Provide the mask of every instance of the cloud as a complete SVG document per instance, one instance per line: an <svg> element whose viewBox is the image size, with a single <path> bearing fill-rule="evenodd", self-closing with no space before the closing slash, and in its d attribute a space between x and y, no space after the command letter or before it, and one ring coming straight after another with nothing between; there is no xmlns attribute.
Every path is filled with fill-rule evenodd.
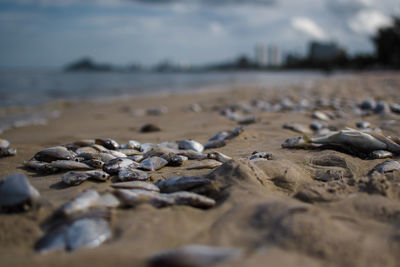
<svg viewBox="0 0 400 267"><path fill-rule="evenodd" d="M24 6L46 7L65 7L77 5L96 5L109 7L113 7L120 6L127 2L126 0L87 0L83 1L77 0L0 0L0 5L3 4L9 4L23 7Z"/></svg>
<svg viewBox="0 0 400 267"><path fill-rule="evenodd" d="M370 10L362 10L355 15L354 17L349 20L348 25L350 29L356 33L363 34L371 34L375 33L377 29L381 27L391 25L391 18L387 16L376 10L368 9Z"/></svg>
<svg viewBox="0 0 400 267"><path fill-rule="evenodd" d="M158 5L163 4L163 5L175 3L190 4L196 3L199 4L207 6L213 6L234 5L257 5L272 6L276 4L277 4L277 0L245 0L247 1L239 0L130 0L128 1L149 4L156 4Z"/></svg>
<svg viewBox="0 0 400 267"><path fill-rule="evenodd" d="M334 1L330 0L326 0L326 5L328 9L329 10L337 16L342 17L348 17L353 15L361 10L371 6L371 1L369 0L336 0Z"/></svg>
<svg viewBox="0 0 400 267"><path fill-rule="evenodd" d="M217 22L212 22L209 24L209 28L212 34L219 35L224 33L224 30L221 24Z"/></svg>
<svg viewBox="0 0 400 267"><path fill-rule="evenodd" d="M13 64L19 60L19 64L59 64L83 55L89 55L100 61L123 62L140 61L146 64L153 64L166 57L179 61L184 60L196 64L229 59L239 54L251 54L256 43L279 45L283 52L297 51L301 53L306 51L307 42L311 39L336 41L351 52L372 51L373 47L368 34L386 22L388 17L399 9L398 0L302 0L298 1L278 0L115 0L0 0L0 34L8 37L0 39L0 65Z"/></svg>
<svg viewBox="0 0 400 267"><path fill-rule="evenodd" d="M306 17L296 17L291 20L292 27L306 34L315 39L319 40L323 40L327 38L327 37L324 31L312 20Z"/></svg>

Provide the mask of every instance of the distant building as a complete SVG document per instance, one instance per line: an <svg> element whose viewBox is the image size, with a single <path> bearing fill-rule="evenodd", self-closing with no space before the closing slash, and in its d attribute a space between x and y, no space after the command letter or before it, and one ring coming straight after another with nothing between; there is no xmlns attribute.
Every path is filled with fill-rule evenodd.
<svg viewBox="0 0 400 267"><path fill-rule="evenodd" d="M255 61L258 66L266 66L267 64L267 55L265 50L265 46L263 45L256 45L255 50Z"/></svg>
<svg viewBox="0 0 400 267"><path fill-rule="evenodd" d="M269 45L268 48L268 65L272 67L276 67L281 65L282 63L282 59L280 47L276 45Z"/></svg>
<svg viewBox="0 0 400 267"><path fill-rule="evenodd" d="M280 47L276 45L269 45L267 46L265 45L260 44L255 46L255 61L257 65L262 67L266 66L271 67L276 67L281 65L282 63L282 59Z"/></svg>
<svg viewBox="0 0 400 267"><path fill-rule="evenodd" d="M314 61L327 61L332 60L339 56L342 50L341 49L336 43L332 42L327 43L321 42L311 42L309 46L309 58Z"/></svg>

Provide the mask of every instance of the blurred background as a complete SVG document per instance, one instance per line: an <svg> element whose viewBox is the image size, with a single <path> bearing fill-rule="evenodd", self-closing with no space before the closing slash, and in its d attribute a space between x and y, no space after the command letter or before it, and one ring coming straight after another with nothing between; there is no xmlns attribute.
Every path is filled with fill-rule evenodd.
<svg viewBox="0 0 400 267"><path fill-rule="evenodd" d="M249 86L282 86L288 83L308 81L332 73L354 70L382 70L400 68L400 1L394 0L216 0L0 0L0 95L0 107L36 105L62 99L73 100L92 99L160 92L178 92L206 88L227 88Z"/></svg>

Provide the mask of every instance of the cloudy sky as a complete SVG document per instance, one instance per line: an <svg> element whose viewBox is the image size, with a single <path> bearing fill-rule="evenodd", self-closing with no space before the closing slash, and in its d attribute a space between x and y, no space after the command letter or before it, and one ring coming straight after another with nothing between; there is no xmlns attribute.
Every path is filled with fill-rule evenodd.
<svg viewBox="0 0 400 267"><path fill-rule="evenodd" d="M400 0L197 0L4 0L0 0L0 66L49 66L58 67L81 57L88 56L100 62L108 62L116 64L127 64L138 62L149 65L164 59L197 64L233 59L242 53L252 57L255 44L278 44L284 52L305 53L309 40L335 41L352 53L372 51L373 47L369 39L377 28L390 23L390 16L400 14Z"/></svg>

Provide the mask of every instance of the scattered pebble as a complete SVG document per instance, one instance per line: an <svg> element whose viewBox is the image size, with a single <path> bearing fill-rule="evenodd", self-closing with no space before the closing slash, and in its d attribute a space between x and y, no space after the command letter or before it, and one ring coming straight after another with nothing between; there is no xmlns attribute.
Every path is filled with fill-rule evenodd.
<svg viewBox="0 0 400 267"><path fill-rule="evenodd" d="M194 266L198 267L205 266L210 266L214 265L231 260L237 259L241 257L242 253L240 249L232 248L216 247L200 245L190 245L175 249L168 250L154 254L149 257L148 262L149 266L153 267L170 266Z"/></svg>
<svg viewBox="0 0 400 267"><path fill-rule="evenodd" d="M161 131L161 128L158 126L154 124L149 123L151 124L146 124L141 127L140 132L144 133L155 132Z"/></svg>
<svg viewBox="0 0 400 267"><path fill-rule="evenodd" d="M30 184L28 179L25 175L20 173L16 173L3 178L0 181L0 210L27 209L38 204L40 196L39 192Z"/></svg>

